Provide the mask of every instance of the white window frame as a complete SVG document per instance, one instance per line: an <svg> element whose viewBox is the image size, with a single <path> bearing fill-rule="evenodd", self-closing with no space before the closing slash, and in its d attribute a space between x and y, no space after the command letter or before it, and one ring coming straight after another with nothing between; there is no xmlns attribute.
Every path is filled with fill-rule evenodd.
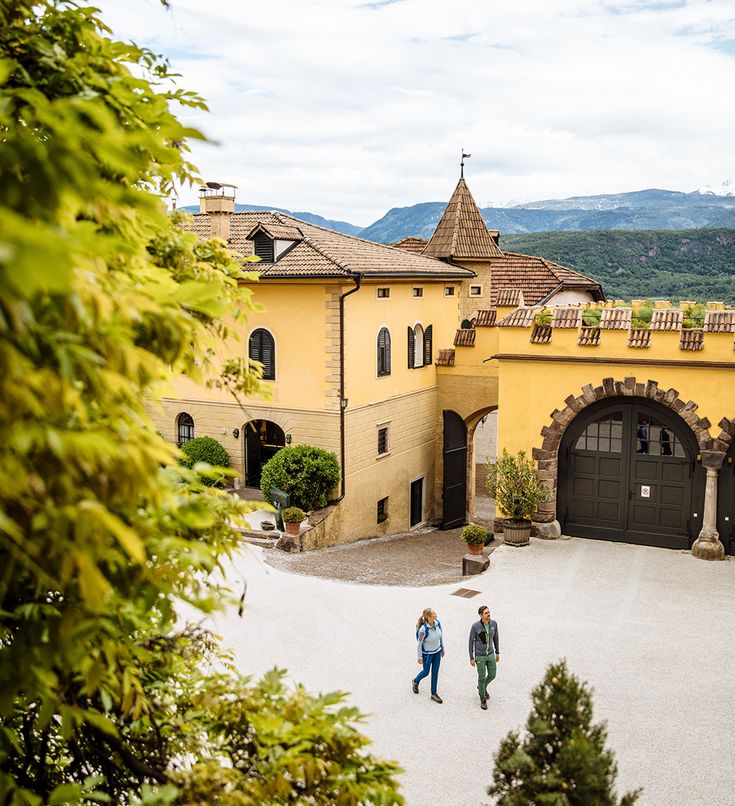
<svg viewBox="0 0 735 806"><path fill-rule="evenodd" d="M390 286L386 287L387 286L378 286L376 289L376 298L380 300L390 299L390 290L391 292ZM388 292L381 295L381 291Z"/></svg>
<svg viewBox="0 0 735 806"><path fill-rule="evenodd" d="M450 286L446 285L444 289L444 296L447 297L454 297L456 294L456 287L454 286Z"/></svg>
<svg viewBox="0 0 735 806"><path fill-rule="evenodd" d="M469 297L481 297L483 294L483 284L477 285L469 285ZM478 289L478 293L473 293L473 289Z"/></svg>
<svg viewBox="0 0 735 806"><path fill-rule="evenodd" d="M424 294L424 290L423 287L413 287L412 290L412 297L415 298L423 298Z"/></svg>

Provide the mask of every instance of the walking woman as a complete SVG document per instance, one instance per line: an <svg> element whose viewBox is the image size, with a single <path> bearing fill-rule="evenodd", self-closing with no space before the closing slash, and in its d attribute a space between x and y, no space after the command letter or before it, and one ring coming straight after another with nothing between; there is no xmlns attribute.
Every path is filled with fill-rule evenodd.
<svg viewBox="0 0 735 806"><path fill-rule="evenodd" d="M431 673L431 700L441 704L443 701L437 692L438 675L441 659L444 655L444 645L441 625L434 611L430 608L425 608L417 623L417 643L418 663L423 667L421 672L412 680L412 689L415 694L419 693L419 682Z"/></svg>

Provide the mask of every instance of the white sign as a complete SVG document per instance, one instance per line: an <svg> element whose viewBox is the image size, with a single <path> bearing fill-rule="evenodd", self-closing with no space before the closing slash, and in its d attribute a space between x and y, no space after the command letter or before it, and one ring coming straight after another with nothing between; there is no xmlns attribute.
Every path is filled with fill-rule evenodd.
<svg viewBox="0 0 735 806"><path fill-rule="evenodd" d="M642 484L641 489L641 497L644 498L650 498L651 492L651 487L649 486L643 486Z"/></svg>

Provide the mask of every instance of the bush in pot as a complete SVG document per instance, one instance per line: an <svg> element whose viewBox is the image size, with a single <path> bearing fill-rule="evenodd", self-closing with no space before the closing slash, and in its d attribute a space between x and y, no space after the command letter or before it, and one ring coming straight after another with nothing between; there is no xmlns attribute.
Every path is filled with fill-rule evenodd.
<svg viewBox="0 0 735 806"><path fill-rule="evenodd" d="M488 538L488 530L480 525L471 523L465 526L461 534L461 538L467 543L470 553L477 554L481 554L483 550L484 545Z"/></svg>
<svg viewBox="0 0 735 806"><path fill-rule="evenodd" d="M488 463L486 485L488 492L504 515L504 531L506 542L527 543L530 535L531 517L541 503L550 500L551 491L539 481L533 461L527 457L525 451L520 451L516 454L510 454L505 448L497 463ZM508 539L509 534L515 535Z"/></svg>
<svg viewBox="0 0 735 806"><path fill-rule="evenodd" d="M284 523L296 523L300 524L304 519L305 513L300 507L291 506L282 510L281 515Z"/></svg>

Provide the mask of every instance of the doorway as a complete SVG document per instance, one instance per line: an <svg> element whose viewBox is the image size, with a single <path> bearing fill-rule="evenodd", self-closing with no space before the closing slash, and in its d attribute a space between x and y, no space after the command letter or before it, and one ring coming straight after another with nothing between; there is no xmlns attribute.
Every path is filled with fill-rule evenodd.
<svg viewBox="0 0 735 806"><path fill-rule="evenodd" d="M424 476L411 482L410 487L410 528L420 523L424 520L423 513L423 498Z"/></svg>
<svg viewBox="0 0 735 806"><path fill-rule="evenodd" d="M245 482L247 487L260 488L262 468L286 443L284 430L274 422L265 420L251 420L243 426L244 438L244 452Z"/></svg>

